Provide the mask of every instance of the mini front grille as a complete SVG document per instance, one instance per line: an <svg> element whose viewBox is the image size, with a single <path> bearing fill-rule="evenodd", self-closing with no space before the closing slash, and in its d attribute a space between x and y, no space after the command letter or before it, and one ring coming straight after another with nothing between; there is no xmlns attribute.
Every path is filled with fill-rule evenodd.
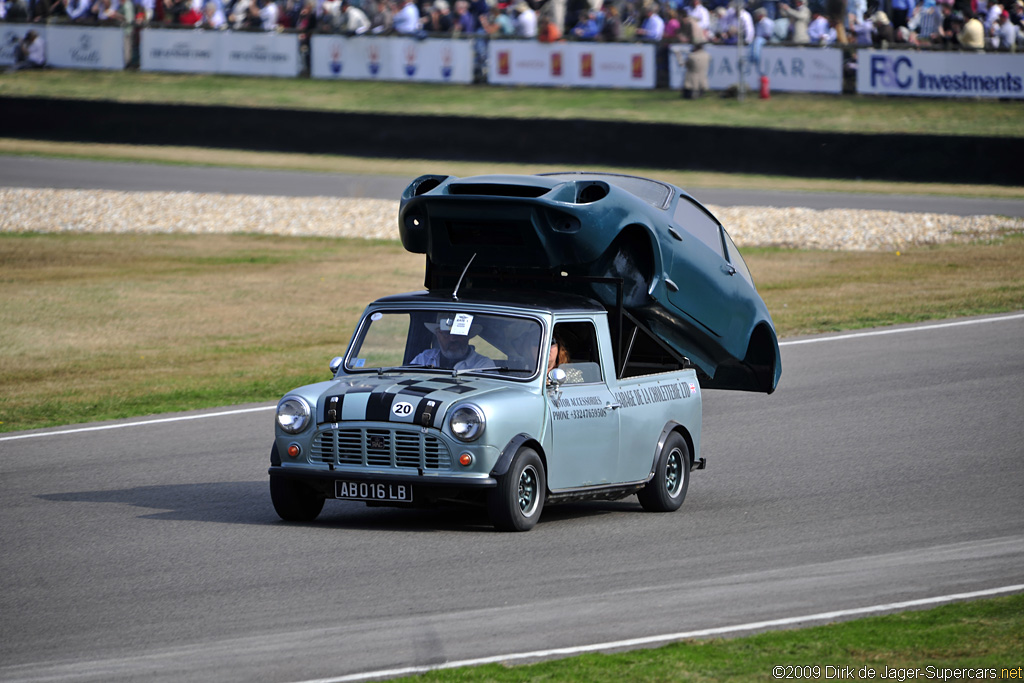
<svg viewBox="0 0 1024 683"><path fill-rule="evenodd" d="M411 430L368 428L324 430L314 437L310 457L312 462L342 465L360 465L379 468L420 468L434 470L451 469L451 457L446 445L434 435Z"/></svg>

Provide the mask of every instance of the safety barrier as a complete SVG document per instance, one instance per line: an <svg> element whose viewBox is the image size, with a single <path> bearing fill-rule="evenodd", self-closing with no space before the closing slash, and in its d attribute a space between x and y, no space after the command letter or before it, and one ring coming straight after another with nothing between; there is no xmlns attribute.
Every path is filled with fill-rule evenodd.
<svg viewBox="0 0 1024 683"><path fill-rule="evenodd" d="M315 34L305 44L296 32L240 32L146 27L138 30L138 67L146 71L297 77L306 73L317 79L366 80L507 85L653 89L664 85L678 90L683 82L685 57L690 45L658 46L640 43L540 42L529 40L488 39L483 37L451 38ZM947 52L799 47L766 45L757 52L732 46L706 45L710 58L709 89L724 90L735 86L742 80L746 88L757 89L762 76L767 76L774 91L842 94L845 71L856 72L856 92L861 94L1014 99L1024 99L1024 54ZM14 63L13 44L29 30L36 30L45 39L47 63L58 68L123 69L132 62L134 29L57 24L0 24L0 66Z"/></svg>

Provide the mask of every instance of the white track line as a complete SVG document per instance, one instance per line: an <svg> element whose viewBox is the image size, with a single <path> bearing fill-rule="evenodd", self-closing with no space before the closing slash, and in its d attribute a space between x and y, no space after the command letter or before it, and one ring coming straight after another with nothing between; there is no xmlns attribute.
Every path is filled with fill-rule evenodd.
<svg viewBox="0 0 1024 683"><path fill-rule="evenodd" d="M963 326L1015 320L1024 318L1024 314L1013 314L997 317L967 320L894 329L873 330L867 332L846 334L798 340L783 341L779 343L780 347L784 346L837 341L857 338L942 329Z"/></svg>
<svg viewBox="0 0 1024 683"><path fill-rule="evenodd" d="M272 409L274 405L246 409L230 410L213 413L148 420L46 432L37 432L4 437L0 437L0 442L60 435L99 431L174 422L236 415ZM888 329L799 340L781 341L779 347L785 346L836 341L865 337L923 331L1022 319L1024 314L1013 314L1003 316L895 329Z"/></svg>
<svg viewBox="0 0 1024 683"><path fill-rule="evenodd" d="M24 434L4 437L0 437L0 442L5 441L89 432L109 430L158 424L243 414L274 409L277 404L251 408L230 410L212 413L164 418L148 420L70 429L55 431Z"/></svg>
<svg viewBox="0 0 1024 683"><path fill-rule="evenodd" d="M433 665L414 666L385 670L381 670L306 681L301 683L347 683L412 675L433 671L529 659L537 659L640 647L690 639L775 628L892 611L1024 591L1024 583L985 590L843 610L722 627L579 646L510 654L449 662Z"/></svg>

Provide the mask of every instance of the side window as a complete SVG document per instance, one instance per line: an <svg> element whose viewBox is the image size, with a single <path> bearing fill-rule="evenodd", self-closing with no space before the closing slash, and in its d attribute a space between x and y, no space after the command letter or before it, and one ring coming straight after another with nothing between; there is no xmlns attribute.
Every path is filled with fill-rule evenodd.
<svg viewBox="0 0 1024 683"><path fill-rule="evenodd" d="M592 322L568 322L556 324L554 328L554 339L560 344L555 366L567 371L567 383L589 383L602 381L602 376L596 332Z"/></svg>
<svg viewBox="0 0 1024 683"><path fill-rule="evenodd" d="M726 241L728 252L727 257L729 261L741 276L754 286L753 280L748 268L739 251L729 235L723 228L722 232Z"/></svg>
<svg viewBox="0 0 1024 683"><path fill-rule="evenodd" d="M673 221L710 248L721 257L725 258L719 224L713 217L687 197L681 196L674 213Z"/></svg>

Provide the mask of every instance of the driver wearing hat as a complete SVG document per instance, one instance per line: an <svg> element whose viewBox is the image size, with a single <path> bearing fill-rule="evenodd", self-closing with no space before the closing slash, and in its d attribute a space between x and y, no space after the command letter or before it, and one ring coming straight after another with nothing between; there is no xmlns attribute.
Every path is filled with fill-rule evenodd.
<svg viewBox="0 0 1024 683"><path fill-rule="evenodd" d="M476 352L474 347L468 341L480 332L480 325L473 325L471 316L468 325L462 324L457 315L453 313L438 314L436 322L427 322L423 325L437 337L437 347L427 349L412 359L411 364L457 370L487 368L494 367L494 361Z"/></svg>

